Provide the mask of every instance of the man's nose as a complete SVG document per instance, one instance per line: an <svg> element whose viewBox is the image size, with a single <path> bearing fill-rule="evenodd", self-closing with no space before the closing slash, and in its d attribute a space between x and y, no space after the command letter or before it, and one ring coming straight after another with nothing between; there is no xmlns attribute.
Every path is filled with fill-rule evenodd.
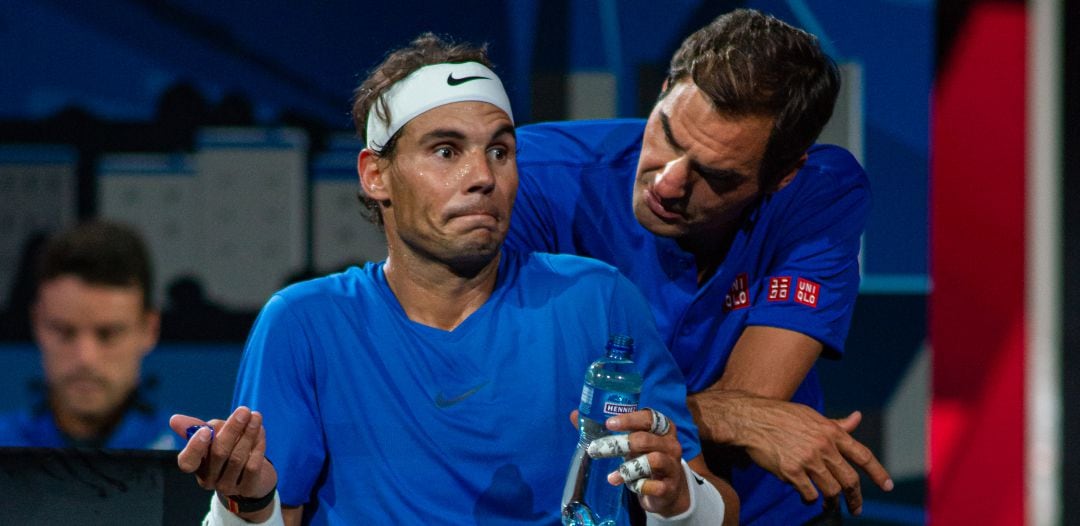
<svg viewBox="0 0 1080 526"><path fill-rule="evenodd" d="M685 157L678 157L668 162L661 171L656 174L653 187L653 192L658 198L666 200L673 200L683 198L686 194L689 177L688 162Z"/></svg>
<svg viewBox="0 0 1080 526"><path fill-rule="evenodd" d="M102 351L102 344L94 334L84 333L76 336L72 344L72 355L73 359L80 363L84 364L96 362Z"/></svg>
<svg viewBox="0 0 1080 526"><path fill-rule="evenodd" d="M490 192L494 189L496 181L494 170L491 165L486 150L473 154L464 168L466 181L466 193L486 193Z"/></svg>

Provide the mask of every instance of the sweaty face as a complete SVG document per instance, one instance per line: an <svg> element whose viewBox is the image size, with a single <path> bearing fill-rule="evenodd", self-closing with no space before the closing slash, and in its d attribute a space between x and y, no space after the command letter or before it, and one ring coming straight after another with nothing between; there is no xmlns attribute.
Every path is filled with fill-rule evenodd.
<svg viewBox="0 0 1080 526"><path fill-rule="evenodd" d="M690 81L681 81L673 86L667 94L654 108L647 122L633 195L634 212L641 225L654 234L697 243L708 242L712 238L721 239L734 231L743 213L761 194L758 174L773 122L772 117L756 116L729 118L718 114L702 92Z"/></svg>
<svg viewBox="0 0 1080 526"><path fill-rule="evenodd" d="M383 211L392 257L419 257L441 262L466 272L484 266L496 256L507 232L518 182L515 154L516 145L513 124L504 111L493 105L480 102L458 102L434 108L411 120L402 130L392 159L384 170L383 182L387 194Z"/></svg>
<svg viewBox="0 0 1080 526"><path fill-rule="evenodd" d="M88 284L78 277L62 276L43 283L39 289L39 296L34 308L34 333L43 358L43 366L54 409L70 417L82 419L105 418L123 402L137 384L142 359L157 341L157 314L144 311L141 290L137 287L120 287Z"/></svg>

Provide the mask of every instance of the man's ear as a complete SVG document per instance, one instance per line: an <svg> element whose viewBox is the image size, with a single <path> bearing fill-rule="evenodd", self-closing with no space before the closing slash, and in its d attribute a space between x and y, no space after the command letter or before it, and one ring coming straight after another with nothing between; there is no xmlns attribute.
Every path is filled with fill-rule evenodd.
<svg viewBox="0 0 1080 526"><path fill-rule="evenodd" d="M797 173L804 165L808 158L808 154L804 153L786 175L780 180L772 191L776 192L781 190L789 184L793 180Z"/></svg>
<svg viewBox="0 0 1080 526"><path fill-rule="evenodd" d="M385 173L385 163L380 162L381 158L370 149L366 148L359 153L357 160L357 166L359 181L362 191L370 198L376 201L384 201L389 200L389 195L386 190L384 177Z"/></svg>
<svg viewBox="0 0 1080 526"><path fill-rule="evenodd" d="M144 313L144 346L143 357L156 347L160 336L160 324L161 318L160 311L154 308L149 308Z"/></svg>

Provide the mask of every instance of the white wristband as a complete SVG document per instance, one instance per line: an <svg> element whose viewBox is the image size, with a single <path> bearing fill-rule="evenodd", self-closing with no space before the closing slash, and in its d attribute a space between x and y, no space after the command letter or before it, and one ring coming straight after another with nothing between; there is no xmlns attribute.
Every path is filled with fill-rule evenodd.
<svg viewBox="0 0 1080 526"><path fill-rule="evenodd" d="M677 515L670 517L664 517L651 512L647 512L647 525L654 526L695 526L716 525L722 523L724 515L725 507L722 497L716 488L707 480L696 474L683 459L682 464L690 494L690 504L687 510Z"/></svg>
<svg viewBox="0 0 1080 526"><path fill-rule="evenodd" d="M264 526L284 526L279 495L276 490L273 501L273 513L266 521L258 523L249 522L229 511L224 505L216 493L211 496L211 504L209 512L203 519L202 526L250 526L254 524Z"/></svg>

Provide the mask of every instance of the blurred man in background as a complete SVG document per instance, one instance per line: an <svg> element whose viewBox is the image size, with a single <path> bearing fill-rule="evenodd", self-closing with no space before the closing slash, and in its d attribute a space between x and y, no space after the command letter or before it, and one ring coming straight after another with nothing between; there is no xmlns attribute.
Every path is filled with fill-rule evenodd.
<svg viewBox="0 0 1080 526"><path fill-rule="evenodd" d="M32 407L0 416L0 446L85 447L123 449L178 449L181 443L168 429L168 414L157 412L146 399L140 387L142 361L158 342L160 316L151 298L152 270L147 248L137 233L124 225L101 221L85 223L50 238L39 253L36 266L36 293L30 313L34 339L40 351L45 380L43 397Z"/></svg>

